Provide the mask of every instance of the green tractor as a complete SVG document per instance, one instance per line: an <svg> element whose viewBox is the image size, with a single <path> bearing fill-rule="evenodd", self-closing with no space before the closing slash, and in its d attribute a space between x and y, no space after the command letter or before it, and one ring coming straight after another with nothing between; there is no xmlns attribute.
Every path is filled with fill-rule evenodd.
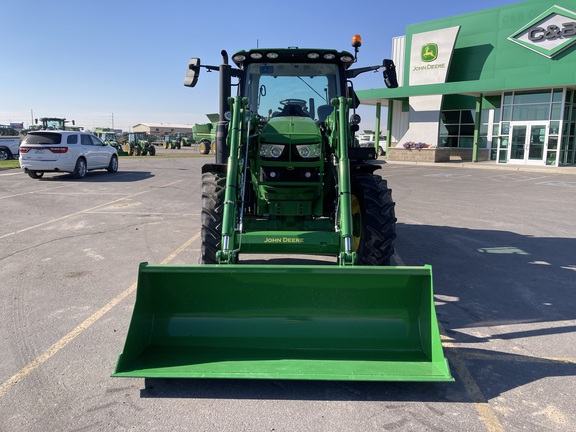
<svg viewBox="0 0 576 432"><path fill-rule="evenodd" d="M125 151L123 147L117 138L116 134L114 130L109 128L96 128L91 132L102 140L105 144L116 148L117 152L119 156L125 156L129 154L129 152Z"/></svg>
<svg viewBox="0 0 576 432"><path fill-rule="evenodd" d="M144 156L148 155L153 156L156 154L156 150L153 144L148 140L148 135L144 132L128 133L127 149L129 154L130 155Z"/></svg>
<svg viewBox="0 0 576 432"><path fill-rule="evenodd" d="M193 137L188 134L182 134L180 137L180 146L183 147L192 147L195 143Z"/></svg>
<svg viewBox="0 0 576 432"><path fill-rule="evenodd" d="M123 353L119 357L113 377L312 379L317 380L400 381L453 381L443 352L434 305L431 267L390 267L396 233L394 203L386 180L376 173L381 166L370 162L377 157L375 149L356 146L354 136L361 118L354 112L359 103L351 80L363 72L382 70L387 87L397 87L394 63L388 59L376 66L353 68L361 39L353 38L354 53L329 49L255 49L234 53L231 66L224 50L221 66L203 65L197 57L190 60L184 85L195 87L202 68L220 71L220 115L216 131L216 160L202 167L201 253L198 265L151 265L144 263L140 265L136 302ZM314 264L284 257L325 256L334 260ZM278 256L284 264L251 259Z"/></svg>
<svg viewBox="0 0 576 432"><path fill-rule="evenodd" d="M74 120L69 121L64 118L44 117L45 118L35 119L35 127L31 128L31 130L66 130L79 131L83 129L82 127L76 126ZM73 126L67 126L66 123L71 123Z"/></svg>
<svg viewBox="0 0 576 432"><path fill-rule="evenodd" d="M165 149L180 149L181 147L181 140L180 136L176 135L165 135L164 138L165 143L164 146Z"/></svg>

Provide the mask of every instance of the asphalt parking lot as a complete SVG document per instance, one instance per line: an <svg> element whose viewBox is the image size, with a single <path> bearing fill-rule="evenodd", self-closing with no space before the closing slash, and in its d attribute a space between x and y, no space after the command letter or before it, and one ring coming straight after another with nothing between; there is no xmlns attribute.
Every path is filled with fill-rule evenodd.
<svg viewBox="0 0 576 432"><path fill-rule="evenodd" d="M396 204L398 238L395 259L397 265L433 264L437 314L455 383L374 383L268 380L157 380L109 378L122 349L134 302L139 262L184 264L197 263L200 245L200 167L212 158L168 158L148 157L121 157L118 174L95 171L81 181L62 174L48 174L36 181L17 170L0 170L0 304L1 310L0 431L152 430L165 431L457 431L573 431L576 420L573 397L576 392L576 176L555 173L440 166L384 165L380 173L388 179Z"/></svg>

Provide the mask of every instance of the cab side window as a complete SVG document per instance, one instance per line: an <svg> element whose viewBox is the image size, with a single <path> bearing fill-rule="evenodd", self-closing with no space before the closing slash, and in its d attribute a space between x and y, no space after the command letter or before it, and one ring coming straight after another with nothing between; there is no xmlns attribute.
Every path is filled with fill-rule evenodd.
<svg viewBox="0 0 576 432"><path fill-rule="evenodd" d="M78 142L78 136L77 134L67 135L67 144L77 144Z"/></svg>

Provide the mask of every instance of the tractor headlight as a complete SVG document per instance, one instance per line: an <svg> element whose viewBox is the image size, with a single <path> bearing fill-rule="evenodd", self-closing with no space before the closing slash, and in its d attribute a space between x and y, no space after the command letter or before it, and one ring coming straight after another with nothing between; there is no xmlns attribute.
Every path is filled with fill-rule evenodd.
<svg viewBox="0 0 576 432"><path fill-rule="evenodd" d="M284 145L272 144L261 144L260 151L260 156L264 158L279 158L282 154L284 150L285 146Z"/></svg>
<svg viewBox="0 0 576 432"><path fill-rule="evenodd" d="M309 144L307 145L297 145L296 148L300 157L305 158L316 158L320 157L321 153L321 144Z"/></svg>
<svg viewBox="0 0 576 432"><path fill-rule="evenodd" d="M350 124L352 125L356 125L360 124L361 120L361 119L360 115L354 113L354 114L351 115L350 120Z"/></svg>

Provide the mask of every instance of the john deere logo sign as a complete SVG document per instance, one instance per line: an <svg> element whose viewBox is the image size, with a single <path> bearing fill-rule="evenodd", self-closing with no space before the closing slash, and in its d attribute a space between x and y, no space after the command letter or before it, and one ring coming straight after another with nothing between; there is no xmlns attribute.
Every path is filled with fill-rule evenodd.
<svg viewBox="0 0 576 432"><path fill-rule="evenodd" d="M421 50L421 60L424 62L431 62L437 59L438 57L438 45L434 43L429 43L425 45L424 45Z"/></svg>
<svg viewBox="0 0 576 432"><path fill-rule="evenodd" d="M508 38L509 40L547 57L550 58L565 50L576 42L576 13L558 6L554 6L520 29Z"/></svg>

